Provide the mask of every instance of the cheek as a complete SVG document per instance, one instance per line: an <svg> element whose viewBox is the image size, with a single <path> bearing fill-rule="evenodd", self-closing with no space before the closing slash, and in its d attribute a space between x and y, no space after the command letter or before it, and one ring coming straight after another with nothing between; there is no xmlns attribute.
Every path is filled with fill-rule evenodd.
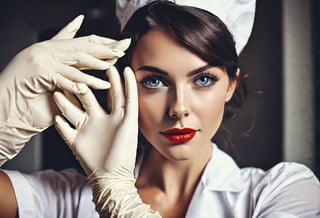
<svg viewBox="0 0 320 218"><path fill-rule="evenodd" d="M206 113L217 114L217 115L221 115L221 113L223 113L225 102L225 95L223 94L219 95L215 95L208 100L208 108L207 106L205 110L207 110Z"/></svg>
<svg viewBox="0 0 320 218"><path fill-rule="evenodd" d="M164 99L159 96L148 96L141 94L139 94L139 122L140 130L144 133L145 133L149 130L153 130L160 125L164 118L165 114L165 110L166 106L165 107Z"/></svg>
<svg viewBox="0 0 320 218"><path fill-rule="evenodd" d="M225 103L224 101L220 101L219 104L216 104L211 107L211 110L206 113L207 115L210 114L210 118L212 119L208 119L204 120L209 124L206 124L212 127L210 129L211 135L214 135L217 130L220 126L223 118L224 111L224 107Z"/></svg>
<svg viewBox="0 0 320 218"><path fill-rule="evenodd" d="M199 119L200 119L205 130L209 137L212 137L220 126L221 124L224 112L225 100L225 94L222 93L220 94L203 96L201 100L202 103L198 105Z"/></svg>

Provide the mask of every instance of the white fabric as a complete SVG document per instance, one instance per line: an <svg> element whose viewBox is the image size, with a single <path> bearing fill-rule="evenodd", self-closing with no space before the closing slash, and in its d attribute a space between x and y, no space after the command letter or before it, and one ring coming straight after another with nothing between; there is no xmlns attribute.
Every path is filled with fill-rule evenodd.
<svg viewBox="0 0 320 218"><path fill-rule="evenodd" d="M22 218L40 218L49 217L56 218L54 217L69 218L99 218L98 214L95 210L94 204L92 201L92 193L90 187L87 183L86 178L72 169L68 169L58 172L51 170L40 171L32 174L25 174L15 171L5 171L10 178L14 188L18 205L19 217Z"/></svg>
<svg viewBox="0 0 320 218"><path fill-rule="evenodd" d="M213 156L205 170L204 175L199 183L187 213L187 218L196 217L212 217L212 213L216 217L241 217L245 218L252 217L288 217L292 216L301 217L315 217L316 212L320 214L320 183L310 170L304 166L296 163L281 163L275 166L270 170L265 172L256 168L245 168L240 170L231 158L223 152L215 147L213 152Z"/></svg>
<svg viewBox="0 0 320 218"><path fill-rule="evenodd" d="M245 218L255 217L264 218L317 217L316 214L320 217L320 184L318 180L309 169L302 165L295 163L281 163L266 172L256 168L249 168L239 169L233 160L226 154L215 146L213 150L213 154L197 187L187 212L186 218L204 218L208 217L226 218L230 217ZM12 171L5 171L9 176L13 183L18 201L20 217L87 217L98 217L98 214L94 212L94 205L92 202L92 196L90 188L86 183L86 179L73 171L68 170L61 173L50 171L39 172L35 174L27 175Z"/></svg>
<svg viewBox="0 0 320 218"><path fill-rule="evenodd" d="M236 48L238 55L242 51L247 43L250 36L253 27L255 14L256 0L174 0L177 4L193 6L207 10L219 17L227 26L229 30L233 35L236 43ZM133 13L139 8L155 0L116 0L116 13L122 30L125 25Z"/></svg>

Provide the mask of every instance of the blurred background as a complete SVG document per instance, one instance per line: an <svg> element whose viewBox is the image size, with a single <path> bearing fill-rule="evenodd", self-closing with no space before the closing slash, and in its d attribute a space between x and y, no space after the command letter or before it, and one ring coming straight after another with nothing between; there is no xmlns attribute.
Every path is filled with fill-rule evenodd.
<svg viewBox="0 0 320 218"><path fill-rule="evenodd" d="M242 73L248 74L250 81L250 94L242 109L238 111L235 118L226 122L236 148L236 160L241 167L252 166L268 169L280 161L295 161L308 165L320 178L320 134L320 114L320 81L320 0L257 0L255 21L252 34L246 47L240 56L240 65ZM45 1L35 0L31 1L15 0L7 1L1 0L0 27L0 69L4 68L9 61L22 49L36 42L48 39L56 33L62 27L79 14L85 14L84 22L77 36L93 34L119 39L120 35L119 25L115 15L115 5L114 0L49 0ZM79 164L67 147L57 134L55 129L51 127L39 135L33 138L18 156L4 165L5 169L15 169L26 172L50 168L58 170L70 167L79 168ZM104 99L104 93L96 92L100 99Z"/></svg>

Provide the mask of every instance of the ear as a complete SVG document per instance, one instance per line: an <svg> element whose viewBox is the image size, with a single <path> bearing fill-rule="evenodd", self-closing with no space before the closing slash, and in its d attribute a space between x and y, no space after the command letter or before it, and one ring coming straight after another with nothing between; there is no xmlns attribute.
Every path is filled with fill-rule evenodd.
<svg viewBox="0 0 320 218"><path fill-rule="evenodd" d="M225 100L226 102L230 101L230 100L232 97L235 91L237 86L237 82L240 75L240 70L238 67L236 73L236 78L235 78L230 81L228 89L226 94L226 98Z"/></svg>

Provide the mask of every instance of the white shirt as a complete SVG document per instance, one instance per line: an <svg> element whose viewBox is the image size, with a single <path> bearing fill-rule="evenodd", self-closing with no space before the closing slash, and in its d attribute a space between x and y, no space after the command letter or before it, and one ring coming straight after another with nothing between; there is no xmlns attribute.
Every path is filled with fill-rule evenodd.
<svg viewBox="0 0 320 218"><path fill-rule="evenodd" d="M186 216L188 218L222 218L235 217L239 218L260 217L266 218L315 217L320 217L320 185L319 181L309 169L303 165L295 163L280 163L268 171L264 171L256 168L248 168L240 169L228 155L214 145L212 157L208 163L198 184L188 209ZM61 172L56 172L51 170L43 171L32 174L24 174L14 171L4 171L9 175L14 187L18 204L19 212L20 217L32 218L41 217L98 217L93 204L91 190L84 177L73 170L68 169Z"/></svg>

